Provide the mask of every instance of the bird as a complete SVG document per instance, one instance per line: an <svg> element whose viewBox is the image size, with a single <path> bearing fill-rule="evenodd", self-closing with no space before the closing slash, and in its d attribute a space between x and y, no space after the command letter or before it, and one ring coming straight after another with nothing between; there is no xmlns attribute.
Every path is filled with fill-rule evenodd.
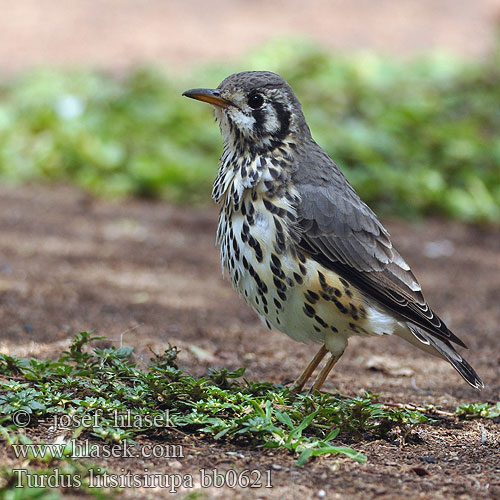
<svg viewBox="0 0 500 500"><path fill-rule="evenodd" d="M267 71L246 71L227 76L216 89L198 88L185 91L183 96L211 104L223 138L223 149L211 196L220 207L216 240L219 246L223 273L227 272L234 288L270 329L275 328L298 342L320 344L318 352L290 388L291 393L301 392L324 358L330 354L310 386L310 393L321 389L328 375L345 350L350 337L396 335L423 350L448 361L471 386L479 390L485 386L474 370L453 345L467 347L430 308L410 267L393 245L389 233L371 209L360 198L337 165L313 139L299 101L291 87L280 75Z"/></svg>

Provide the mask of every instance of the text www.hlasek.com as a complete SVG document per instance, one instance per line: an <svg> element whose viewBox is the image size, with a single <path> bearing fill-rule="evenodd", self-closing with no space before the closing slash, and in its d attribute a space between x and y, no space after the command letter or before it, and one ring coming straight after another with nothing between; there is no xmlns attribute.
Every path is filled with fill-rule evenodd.
<svg viewBox="0 0 500 500"><path fill-rule="evenodd" d="M49 456L56 458L157 458L184 458L182 445L162 444L143 444L139 445L131 444L124 440L118 444L101 444L91 443L87 440L78 443L75 439L71 439L63 443L43 443L17 444L13 443L12 447L17 458L38 458L42 459Z"/></svg>

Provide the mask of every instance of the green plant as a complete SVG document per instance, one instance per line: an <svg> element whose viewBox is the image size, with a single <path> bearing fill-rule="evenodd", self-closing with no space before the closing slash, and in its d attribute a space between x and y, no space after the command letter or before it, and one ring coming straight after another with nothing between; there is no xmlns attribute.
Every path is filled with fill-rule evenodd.
<svg viewBox="0 0 500 500"><path fill-rule="evenodd" d="M135 69L119 78L93 72L36 71L3 83L0 87L0 177L4 183L43 180L71 182L104 196L129 196L164 197L172 200L207 201L221 150L221 139L208 110L200 112L199 107L181 97L181 91L194 86L215 86L227 75L239 69L265 68L278 72L290 82L302 102L307 119L318 142L340 165L361 196L380 213L412 217L437 214L472 222L498 222L500 218L500 113L500 73L497 53L479 61L466 61L434 54L406 61L398 61L371 54L348 55L331 54L310 43L285 39L272 42L244 58L238 65L218 64L182 76L168 75L155 68Z"/></svg>

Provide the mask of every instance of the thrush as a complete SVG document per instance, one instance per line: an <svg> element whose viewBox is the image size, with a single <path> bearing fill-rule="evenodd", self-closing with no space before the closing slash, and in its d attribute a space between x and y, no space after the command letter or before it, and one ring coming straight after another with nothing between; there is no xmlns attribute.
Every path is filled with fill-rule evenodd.
<svg viewBox="0 0 500 500"><path fill-rule="evenodd" d="M419 348L447 360L470 385L478 389L484 387L481 379L453 345L467 347L430 308L412 271L393 245L388 232L371 209L360 199L339 168L313 139L298 100L289 84L277 74L260 71L250 71L230 75L215 89L191 89L182 95L212 104L223 138L224 146L219 168L213 187L212 198L221 206L217 231L223 270L227 270L235 289L263 320L268 327L278 329L297 341L321 344L321 348L292 386L293 392L301 390L329 351L330 355L310 389L319 390L333 367L343 353L351 336L397 335Z"/></svg>

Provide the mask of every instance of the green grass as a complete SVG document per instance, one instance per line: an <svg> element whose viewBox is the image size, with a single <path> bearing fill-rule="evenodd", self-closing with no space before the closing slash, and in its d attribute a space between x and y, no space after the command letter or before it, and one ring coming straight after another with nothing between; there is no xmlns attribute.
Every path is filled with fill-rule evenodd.
<svg viewBox="0 0 500 500"><path fill-rule="evenodd" d="M176 364L177 350L174 346L161 355L156 355L147 369L139 369L129 358L132 351L131 347L88 348L91 341L104 339L82 331L74 338L69 351L63 353L57 361L18 358L0 353L0 373L9 378L0 381L0 415L4 415L3 427L16 422L15 413L21 411L33 416L32 421L49 416L67 414L83 422L99 409L99 425L87 431L95 438L111 443L150 434L158 437L159 428L133 428L113 426L115 413L129 414L131 419L148 416L150 423L154 418L164 419L167 410L169 426L163 430L168 435L168 427L180 428L187 432L205 435L213 439L274 448L286 448L298 454L310 449L313 456L324 453L342 453L362 462L366 458L348 447L333 447L332 442L338 435L385 437L396 426L405 426L429 421L426 416L416 411L383 407L372 394L354 398L346 398L332 394L298 395L293 398L286 387L260 382L250 382L243 378L244 368L233 371L211 370L206 377L196 378L181 371ZM310 456L309 452L299 456L299 464Z"/></svg>
<svg viewBox="0 0 500 500"><path fill-rule="evenodd" d="M294 399L286 387L259 382L251 382L243 379L244 369L211 371L206 377L196 378L185 373L176 366L177 349L172 347L160 355L155 355L149 367L142 369L129 360L133 348L90 347L91 343L104 338L83 332L73 338L71 347L56 360L39 360L0 355L0 437L12 448L42 442L56 443L58 454L49 446L42 454L29 452L23 459L23 468L28 468L32 474L42 475L56 468L65 474L80 479L79 489L93 495L101 494L97 489L88 487L89 468L96 468L98 464L72 457L73 439L90 439L96 443L116 444L125 441L132 443L147 438L155 442L167 443L178 437L178 430L201 439L235 444L241 447L280 449L295 455L300 467L313 457L325 454L340 454L362 463L367 457L344 443L369 439L388 438L396 428L406 435L417 424L428 422L429 417L415 410L384 407L373 394L352 398L331 394L298 395ZM55 492L50 493L43 488L20 497L19 480L13 470L3 467L0 475L7 484L0 492L0 498L59 498ZM40 422L53 421L57 417L61 421L65 416L78 424L72 431L71 439L64 433L52 431L44 437ZM29 437L29 431L38 429L36 440ZM117 414L128 416L117 423ZM29 426L23 428L26 417L30 419ZM94 419L98 413L98 426Z"/></svg>
<svg viewBox="0 0 500 500"><path fill-rule="evenodd" d="M302 102L306 116L316 139L338 163L364 199L380 213L414 217L435 214L472 222L498 222L500 218L500 59L497 53L481 61L463 61L437 53L404 62L368 54L343 56L326 52L309 43L286 40L271 43L236 63L217 64L180 76L166 73L157 68L136 69L119 77L93 72L36 71L2 83L0 87L0 178L2 182L49 181L71 182L104 196L134 195L188 201L207 202L222 146L218 130L209 107L180 97L186 88L217 85L229 73L246 69L268 69L278 72L290 82Z"/></svg>
<svg viewBox="0 0 500 500"><path fill-rule="evenodd" d="M173 346L160 355L154 355L148 368L140 368L130 360L132 347L91 347L97 341L102 343L104 338L82 332L75 336L68 351L64 351L57 360L43 360L23 358L0 354L0 437L9 446L14 448L39 442L57 443L57 454L50 446L40 454L29 451L22 461L24 467L34 474L42 475L55 470L80 480L79 490L99 498L105 498L108 492L89 487L89 471L104 466L72 456L75 440L88 439L97 444L139 443L145 438L158 443L175 442L178 430L204 440L235 444L241 448L274 448L297 456L297 465L302 466L313 457L326 454L339 454L361 463L367 458L356 449L356 443L376 439L404 439L419 425L432 423L437 410L432 407L421 409L380 403L377 395L371 394L351 398L335 394L300 394L293 397L286 386L245 380L243 368L233 371L212 369L206 377L196 378L180 370L176 363L177 349ZM49 491L45 488L32 489L18 488L19 479L11 468L2 467L0 477L7 483L0 491L0 498L21 499L41 498L46 499L59 498L57 491ZM456 418L496 418L500 405L485 404L461 405L456 411ZM54 422L56 417L60 423L65 418L71 418L71 437L59 430L45 435L41 422ZM37 439L29 438L29 432L36 430ZM122 421L116 415L126 416Z"/></svg>

